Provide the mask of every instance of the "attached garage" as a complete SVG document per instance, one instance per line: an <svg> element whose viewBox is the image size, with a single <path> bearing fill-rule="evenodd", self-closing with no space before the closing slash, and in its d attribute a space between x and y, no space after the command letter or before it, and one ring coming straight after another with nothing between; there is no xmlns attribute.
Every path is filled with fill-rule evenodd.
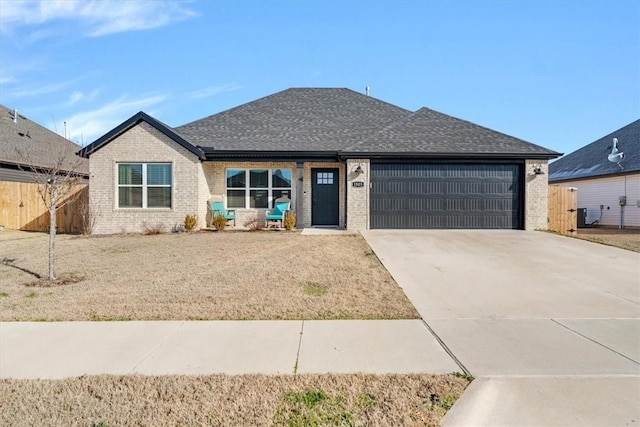
<svg viewBox="0 0 640 427"><path fill-rule="evenodd" d="M370 228L375 229L523 229L523 162L503 163L371 163L370 216Z"/></svg>

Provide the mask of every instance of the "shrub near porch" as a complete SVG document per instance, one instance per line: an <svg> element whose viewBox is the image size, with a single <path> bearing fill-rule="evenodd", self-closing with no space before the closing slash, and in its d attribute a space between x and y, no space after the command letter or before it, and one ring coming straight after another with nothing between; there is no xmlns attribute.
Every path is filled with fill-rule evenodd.
<svg viewBox="0 0 640 427"><path fill-rule="evenodd" d="M24 286L37 280L33 274L46 275L47 239L43 237L2 241L3 258L12 262L0 265L0 320L134 320L257 319L376 319L419 318L418 313L359 235L305 236L295 232L232 232L210 233L147 235L117 235L106 237L81 237L65 236L60 239L57 250L59 273L64 276L83 277L81 281L62 286L45 288Z"/></svg>

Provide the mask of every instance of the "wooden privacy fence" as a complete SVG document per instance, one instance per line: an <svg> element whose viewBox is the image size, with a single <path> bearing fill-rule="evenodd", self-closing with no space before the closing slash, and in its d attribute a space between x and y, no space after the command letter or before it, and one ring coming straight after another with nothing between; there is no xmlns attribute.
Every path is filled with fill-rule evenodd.
<svg viewBox="0 0 640 427"><path fill-rule="evenodd" d="M564 187L557 185L549 185L548 222L548 230L563 234L572 235L577 234L577 188L571 187Z"/></svg>
<svg viewBox="0 0 640 427"><path fill-rule="evenodd" d="M49 231L49 214L37 190L37 184L32 183L0 181L0 225L10 229L16 229L28 231ZM82 232L83 227L82 206L88 204L88 184L78 184L70 193L68 197L76 199L57 210L57 232L66 233L75 233Z"/></svg>

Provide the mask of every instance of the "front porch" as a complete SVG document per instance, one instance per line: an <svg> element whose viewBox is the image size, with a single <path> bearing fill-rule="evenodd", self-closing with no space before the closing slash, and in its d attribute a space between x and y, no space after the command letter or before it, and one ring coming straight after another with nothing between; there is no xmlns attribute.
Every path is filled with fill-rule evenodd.
<svg viewBox="0 0 640 427"><path fill-rule="evenodd" d="M291 201L291 209L296 215L298 229L319 226L335 227L344 229L346 225L346 187L345 164L338 162L294 162L270 161L266 162L222 161L204 161L202 167L204 184L201 193L203 209L199 212L205 220L203 230L211 228L211 211L205 207L212 200L223 202L226 209L235 209L236 226L232 228L241 230L266 229L265 216L268 210L273 209L275 200L283 196L288 196Z"/></svg>

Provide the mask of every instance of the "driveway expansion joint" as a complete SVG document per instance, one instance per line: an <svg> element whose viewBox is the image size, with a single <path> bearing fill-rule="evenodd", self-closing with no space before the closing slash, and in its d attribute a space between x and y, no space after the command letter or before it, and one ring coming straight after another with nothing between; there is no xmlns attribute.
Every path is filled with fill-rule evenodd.
<svg viewBox="0 0 640 427"><path fill-rule="evenodd" d="M630 361L640 366L639 362L601 343L575 330L561 323L555 319L549 319L554 323L568 330L573 333L578 335L604 348Z"/></svg>
<svg viewBox="0 0 640 427"><path fill-rule="evenodd" d="M613 296L621 299L625 301L630 302L637 305L640 305L640 304L638 301L622 296L610 291L599 289L602 291Z"/></svg>
<svg viewBox="0 0 640 427"><path fill-rule="evenodd" d="M420 320L427 329L436 340L443 349L453 360L462 370L465 374L469 376L474 376L462 363L448 347L444 342L435 332L424 319L421 318Z"/></svg>

